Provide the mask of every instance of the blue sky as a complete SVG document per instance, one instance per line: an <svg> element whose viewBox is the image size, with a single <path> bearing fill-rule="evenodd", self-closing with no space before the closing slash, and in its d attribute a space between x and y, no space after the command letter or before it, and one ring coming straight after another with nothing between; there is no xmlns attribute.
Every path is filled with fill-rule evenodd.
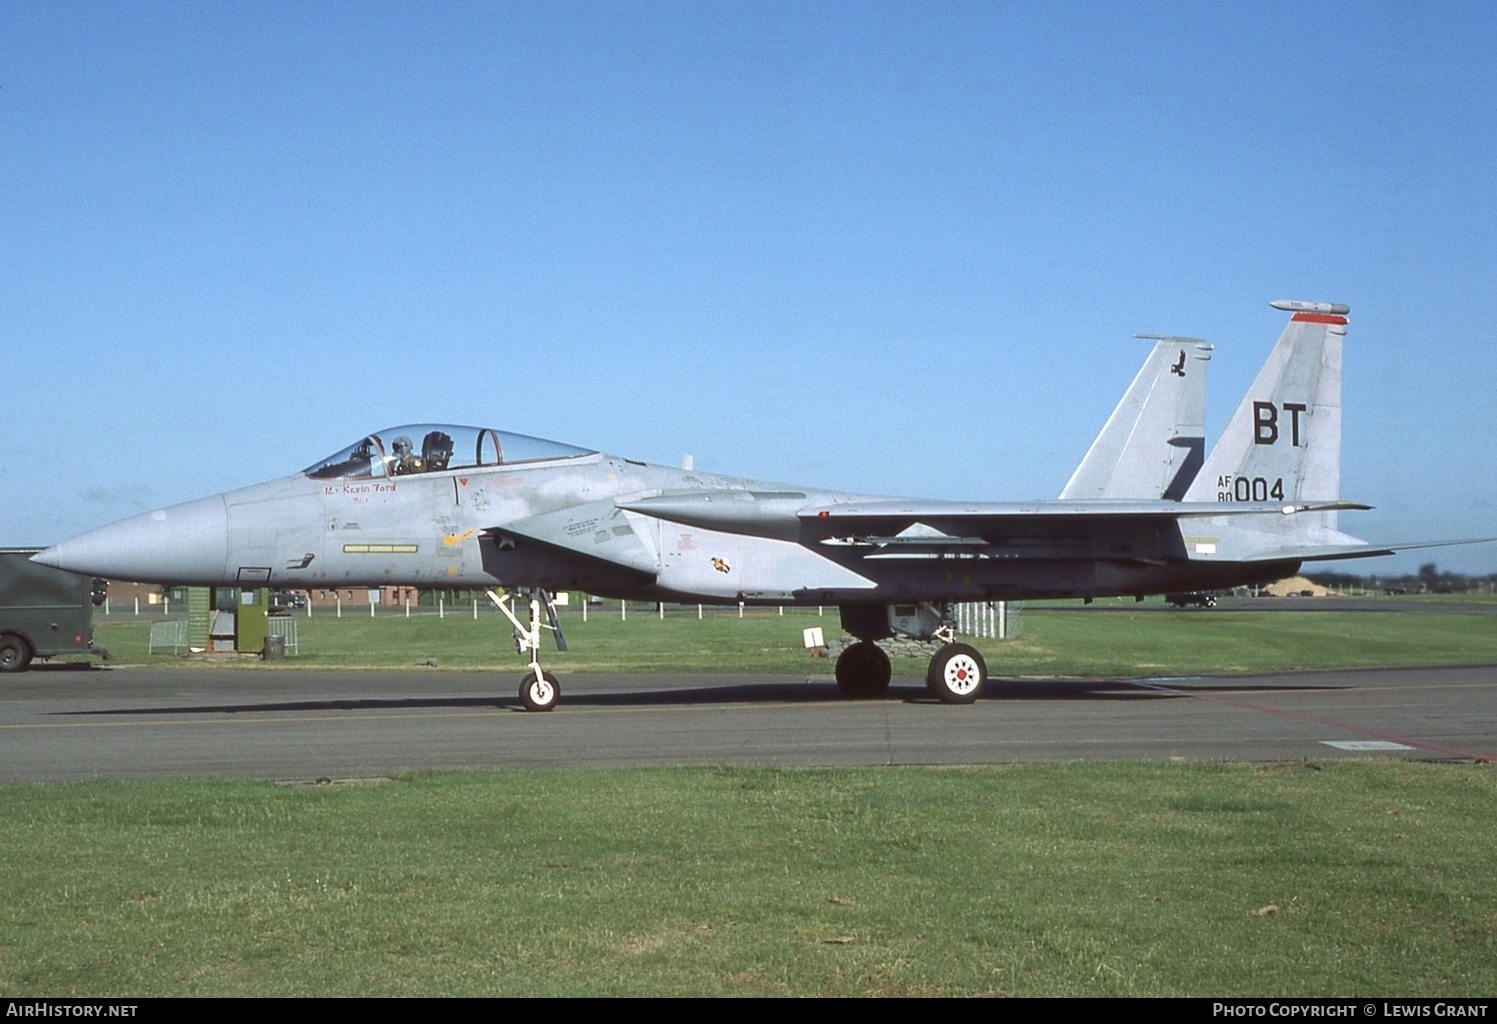
<svg viewBox="0 0 1497 1024"><path fill-rule="evenodd" d="M1147 352L1134 333L1194 334L1214 342L1208 423L1214 439L1284 324L1271 298L1348 302L1342 495L1378 508L1342 518L1343 528L1376 541L1497 535L1497 308L1497 133L1497 7L1471 3L751 3L9 3L0 6L0 330L7 442L0 450L0 544L47 543L131 513L292 472L378 428L417 420L485 424L673 465L690 452L700 469L861 491L998 500L1055 496ZM1362 562L1365 571L1441 567L1497 571L1497 545Z"/></svg>

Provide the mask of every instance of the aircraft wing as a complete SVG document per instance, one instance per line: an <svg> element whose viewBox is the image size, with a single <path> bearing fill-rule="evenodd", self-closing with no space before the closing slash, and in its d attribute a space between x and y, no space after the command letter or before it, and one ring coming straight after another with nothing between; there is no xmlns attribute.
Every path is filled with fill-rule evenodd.
<svg viewBox="0 0 1497 1024"><path fill-rule="evenodd" d="M1040 501L1023 503L966 502L904 499L809 503L806 493L700 490L617 502L619 509L673 522L732 533L786 539L805 539L807 534L845 528L938 520L981 527L1011 524L1095 520L1150 519L1176 520L1189 516L1244 516L1371 508L1357 503L1338 501L1307 503L1133 500L1129 499Z"/></svg>
<svg viewBox="0 0 1497 1024"><path fill-rule="evenodd" d="M1073 500L1020 503L978 503L900 499L818 502L799 492L750 492L692 491L620 502L619 508L643 516L735 534L795 541L802 545L863 550L864 557L924 557L934 553L980 553L988 557L1049 559L1064 558L1150 559L1187 557L1181 520L1264 519L1277 523L1299 513L1367 507L1338 501L1291 505L1257 502L1181 502L1162 500ZM1254 547L1279 547L1282 539L1270 533ZM1339 542L1343 534L1326 540Z"/></svg>
<svg viewBox="0 0 1497 1024"><path fill-rule="evenodd" d="M1070 501L1024 503L972 503L883 501L805 509L798 514L803 526L803 542L832 546L878 549L886 558L919 552L980 552L988 557L1049 559L1056 558L1148 559L1193 557L1190 552L1216 554L1217 539L1186 536L1206 532L1222 534L1226 520L1241 521L1245 529L1229 529L1231 535L1256 542L1231 548L1251 552L1248 561L1285 560L1296 556L1277 554L1271 559L1259 554L1268 544L1278 549L1281 539L1271 531L1293 515L1367 507L1340 501L1285 505L1278 502ZM1254 519L1271 523L1270 531L1257 540Z"/></svg>
<svg viewBox="0 0 1497 1024"><path fill-rule="evenodd" d="M1007 503L893 500L825 505L798 510L799 518L844 522L885 518L959 517L977 521L990 520L1045 518L1061 520L1084 518L1141 517L1177 519L1189 516L1226 516L1279 514L1356 509L1367 510L1372 506L1343 501L1291 504L1279 502L1225 502L1203 501L1189 502L1137 500L1074 500Z"/></svg>

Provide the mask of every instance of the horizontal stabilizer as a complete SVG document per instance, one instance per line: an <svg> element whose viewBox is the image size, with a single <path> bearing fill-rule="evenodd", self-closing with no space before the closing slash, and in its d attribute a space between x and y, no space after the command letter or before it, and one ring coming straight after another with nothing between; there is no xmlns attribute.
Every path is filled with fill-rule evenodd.
<svg viewBox="0 0 1497 1024"><path fill-rule="evenodd" d="M1467 539L1433 541L1399 542L1388 544L1369 544L1359 548L1351 547L1343 549L1321 549L1297 556L1307 561L1332 560L1381 556L1419 549L1497 542L1497 538L1473 538Z"/></svg>
<svg viewBox="0 0 1497 1024"><path fill-rule="evenodd" d="M1289 546L1276 549L1258 551L1239 559L1246 562L1315 561L1324 561L1386 556L1396 553L1393 548L1364 544L1351 545L1303 546Z"/></svg>
<svg viewBox="0 0 1497 1024"><path fill-rule="evenodd" d="M1406 551L1430 548L1497 542L1497 537L1452 540L1401 542L1381 544L1358 541L1354 543L1326 544L1306 543L1254 550L1251 554L1241 558L1242 561L1259 562L1292 560L1311 561L1339 560L1386 556Z"/></svg>

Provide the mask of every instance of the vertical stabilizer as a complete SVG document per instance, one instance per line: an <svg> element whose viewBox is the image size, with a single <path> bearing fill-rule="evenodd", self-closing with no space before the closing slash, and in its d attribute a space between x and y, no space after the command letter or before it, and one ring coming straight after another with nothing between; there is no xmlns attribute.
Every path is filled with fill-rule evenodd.
<svg viewBox="0 0 1497 1024"><path fill-rule="evenodd" d="M1199 339L1140 335L1157 343L1061 493L1060 499L1181 499L1201 466L1205 450L1206 372L1212 346Z"/></svg>
<svg viewBox="0 0 1497 1024"><path fill-rule="evenodd" d="M1340 471L1342 349L1349 307L1341 304L1279 300L1270 305L1293 314L1286 328L1187 493L1186 501L1282 501L1286 504L1339 499ZM1335 528L1335 512L1316 513L1320 525Z"/></svg>

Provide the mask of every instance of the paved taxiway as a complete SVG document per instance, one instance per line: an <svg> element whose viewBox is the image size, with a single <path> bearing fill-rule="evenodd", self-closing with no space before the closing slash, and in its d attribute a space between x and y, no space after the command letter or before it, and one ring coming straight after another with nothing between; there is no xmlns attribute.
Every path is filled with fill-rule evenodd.
<svg viewBox="0 0 1497 1024"><path fill-rule="evenodd" d="M1219 678L995 681L988 697L971 707L948 707L929 699L920 680L897 677L886 700L844 702L828 677L563 674L561 706L550 715L519 712L515 673L308 671L292 669L98 668L44 666L0 683L0 782L215 775L279 779L355 778L443 768L672 764L855 765L983 763L1061 759L1164 759L1293 760L1351 756L1497 760L1497 665L1301 673Z"/></svg>

